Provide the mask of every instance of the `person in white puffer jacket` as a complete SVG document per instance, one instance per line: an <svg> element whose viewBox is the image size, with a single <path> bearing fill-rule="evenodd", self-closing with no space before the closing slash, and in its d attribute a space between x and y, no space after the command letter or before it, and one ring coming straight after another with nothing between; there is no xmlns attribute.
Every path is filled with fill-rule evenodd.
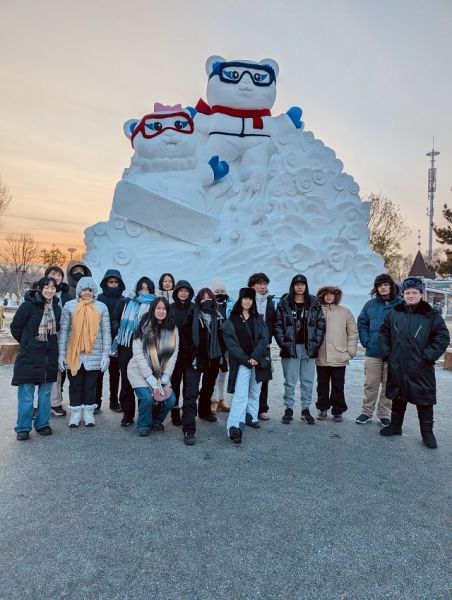
<svg viewBox="0 0 452 600"><path fill-rule="evenodd" d="M107 371L109 364L109 353L111 345L111 330L108 309L102 302L97 301L98 289L97 285L91 277L82 277L77 284L76 291L76 299L67 302L63 307L58 344L59 348L59 370L68 372L70 408L71 413L69 427L78 427L82 416L86 426L95 426L94 412L96 408L96 384L98 373Z"/></svg>

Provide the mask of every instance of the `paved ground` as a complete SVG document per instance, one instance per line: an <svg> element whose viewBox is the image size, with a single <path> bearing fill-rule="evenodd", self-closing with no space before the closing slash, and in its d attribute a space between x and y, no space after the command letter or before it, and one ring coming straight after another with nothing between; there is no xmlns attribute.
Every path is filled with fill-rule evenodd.
<svg viewBox="0 0 452 600"><path fill-rule="evenodd" d="M179 430L168 424L166 432L139 439L132 429L119 428L120 416L104 409L94 429L68 430L66 419L53 418L54 436L18 443L12 430L15 419L15 388L9 387L12 367L0 367L0 537L0 599L173 600L269 600L354 599L443 600L452 598L452 583L450 570L451 426L452 373L437 369L439 396L435 428L440 448L433 452L421 444L414 406L409 409L403 438L382 439L376 422L360 427L353 422L360 409L363 362L355 359L348 370L347 399L350 407L345 423L322 422L310 427L298 420L289 426L281 425L281 365L277 364L271 388L271 420L259 431L247 430L243 445L235 446L225 438L223 414L218 424L200 423L195 448L184 447Z"/></svg>

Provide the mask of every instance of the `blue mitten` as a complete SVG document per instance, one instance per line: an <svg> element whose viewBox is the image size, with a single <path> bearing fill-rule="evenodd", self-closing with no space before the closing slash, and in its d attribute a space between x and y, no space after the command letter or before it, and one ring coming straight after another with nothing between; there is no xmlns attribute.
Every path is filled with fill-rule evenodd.
<svg viewBox="0 0 452 600"><path fill-rule="evenodd" d="M214 174L214 181L217 182L229 173L229 164L225 161L220 161L218 155L216 155L211 157L208 163L212 169Z"/></svg>
<svg viewBox="0 0 452 600"><path fill-rule="evenodd" d="M301 120L302 112L303 112L301 108L296 106L294 106L289 109L286 113L293 123L294 125L297 129L301 129L303 125L303 123Z"/></svg>

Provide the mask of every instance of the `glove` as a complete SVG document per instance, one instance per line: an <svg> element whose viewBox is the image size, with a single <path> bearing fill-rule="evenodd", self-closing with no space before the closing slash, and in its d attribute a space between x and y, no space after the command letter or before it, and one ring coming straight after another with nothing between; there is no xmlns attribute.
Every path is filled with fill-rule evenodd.
<svg viewBox="0 0 452 600"><path fill-rule="evenodd" d="M301 129L303 125L303 123L301 120L302 113L302 109L299 107L294 106L289 109L286 113L292 122L296 129Z"/></svg>
<svg viewBox="0 0 452 600"><path fill-rule="evenodd" d="M156 378L152 375L150 375L150 376L146 378L146 380L149 386L153 389L157 388L158 384L158 382Z"/></svg>
<svg viewBox="0 0 452 600"><path fill-rule="evenodd" d="M107 371L108 367L109 367L110 359L108 354L103 354L101 360L100 366L100 370L103 372Z"/></svg>
<svg viewBox="0 0 452 600"><path fill-rule="evenodd" d="M58 367L59 371L63 372L66 371L65 356L64 354L59 354L58 361Z"/></svg>
<svg viewBox="0 0 452 600"><path fill-rule="evenodd" d="M170 380L168 376L165 374L163 374L161 378L161 382L162 386L164 386L168 384Z"/></svg>

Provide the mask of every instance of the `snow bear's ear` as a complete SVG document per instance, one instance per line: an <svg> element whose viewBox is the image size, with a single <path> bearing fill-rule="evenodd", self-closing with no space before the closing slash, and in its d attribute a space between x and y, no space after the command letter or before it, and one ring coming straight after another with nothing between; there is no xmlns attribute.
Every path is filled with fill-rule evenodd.
<svg viewBox="0 0 452 600"><path fill-rule="evenodd" d="M129 120L125 122L123 126L123 130L127 138L130 139L139 121L136 119L129 119Z"/></svg>
<svg viewBox="0 0 452 600"><path fill-rule="evenodd" d="M273 59L269 58L266 58L259 61L259 64L270 67L274 70L275 76L277 79L279 72L279 66L277 62Z"/></svg>
<svg viewBox="0 0 452 600"><path fill-rule="evenodd" d="M209 77L217 63L226 62L226 61L223 57L215 55L211 55L207 60L205 66L206 73Z"/></svg>

